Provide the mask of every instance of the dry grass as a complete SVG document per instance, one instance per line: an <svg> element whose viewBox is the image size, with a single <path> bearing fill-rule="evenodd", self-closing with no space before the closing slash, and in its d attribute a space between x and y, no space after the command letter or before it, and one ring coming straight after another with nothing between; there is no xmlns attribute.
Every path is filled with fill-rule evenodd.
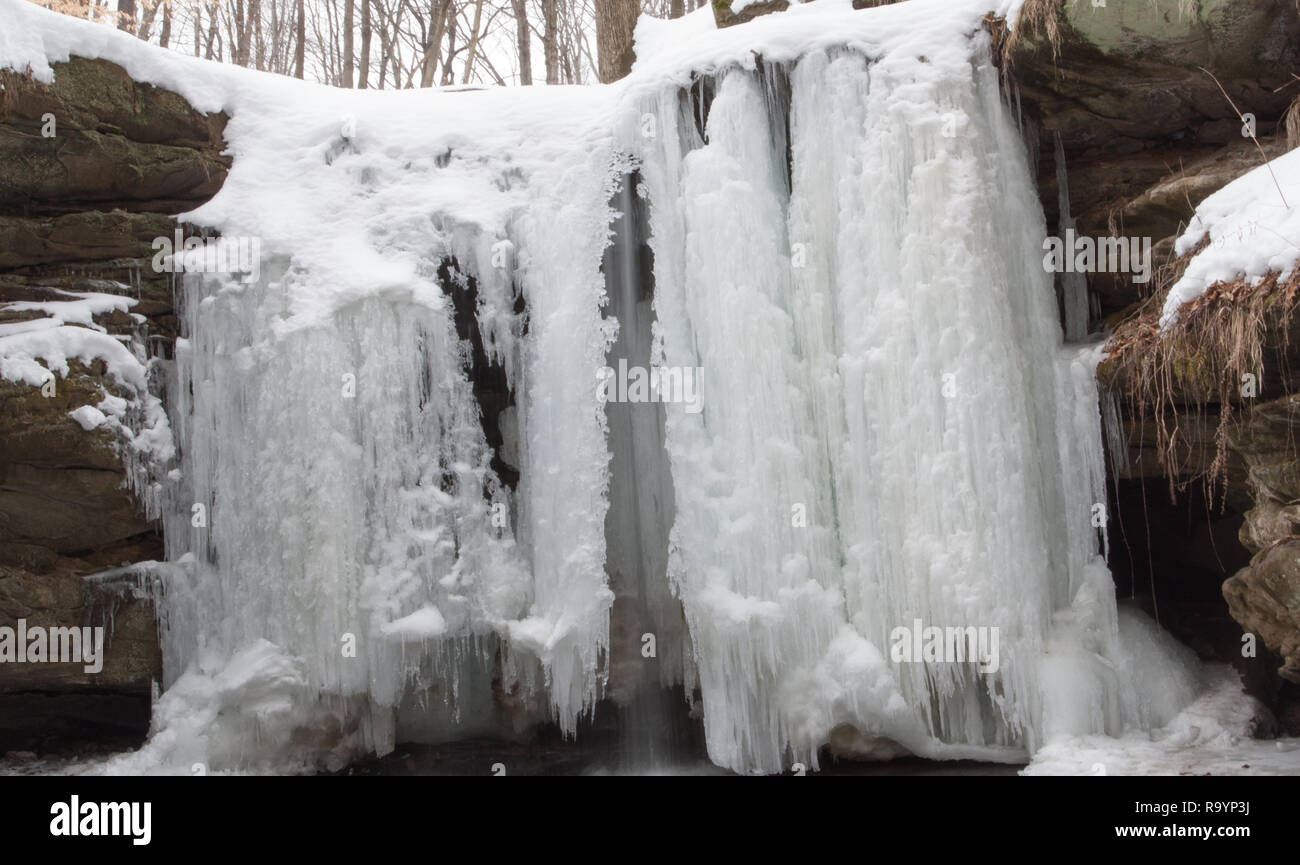
<svg viewBox="0 0 1300 865"><path fill-rule="evenodd" d="M1300 96L1297 96L1292 102L1284 118L1284 122L1288 150L1294 149L1300 145Z"/></svg>
<svg viewBox="0 0 1300 865"><path fill-rule="evenodd" d="M1045 37L1051 47L1054 63L1059 61L1062 42L1062 26L1064 19L1064 4L1067 0L1025 0L1018 17L1002 47L1001 63L1003 70L1009 70L1012 65L1012 60L1022 41L1035 37Z"/></svg>
<svg viewBox="0 0 1300 865"><path fill-rule="evenodd" d="M1181 307L1177 321L1161 332L1159 320L1168 289L1181 275L1196 250L1156 270L1157 291L1118 327L1108 345L1108 356L1099 371L1105 384L1127 400L1131 417L1154 423L1156 453L1163 474L1169 479L1171 496L1190 481L1202 480L1210 502L1221 501L1227 492L1226 475L1229 436L1237 424L1247 419L1256 400L1243 395L1243 378L1253 374L1257 395L1262 396L1267 365L1276 364L1285 392L1291 392L1286 358L1290 345L1290 332L1300 298L1300 272L1282 281L1275 273L1254 287L1243 280L1215 283L1202 295ZM1184 418L1204 418L1213 406L1219 413L1214 435L1214 455L1207 470L1191 471L1188 458L1197 443L1189 440L1181 425Z"/></svg>

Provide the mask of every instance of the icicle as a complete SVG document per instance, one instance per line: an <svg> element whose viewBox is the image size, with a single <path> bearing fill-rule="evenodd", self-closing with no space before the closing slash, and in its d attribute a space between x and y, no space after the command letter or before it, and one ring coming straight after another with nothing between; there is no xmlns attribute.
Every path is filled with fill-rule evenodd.
<svg viewBox="0 0 1300 865"><path fill-rule="evenodd" d="M1116 711L1082 714L1045 685L1038 659L1051 646L1071 667L1061 682L1093 683L1111 707L1119 705L1114 677L1074 658L1115 656L1114 603L1089 517L1100 488L1097 404L1089 366L1062 353L1049 277L1041 267L1042 222L1015 123L1000 101L996 75L978 43L958 60L887 56L871 64L853 52L807 55L791 72L792 190L787 201L781 153L769 132L774 105L752 73L725 72L710 111L706 146L676 118L670 93L654 109L662 128L678 132L686 157L648 152L642 163L652 206L656 302L667 362L704 367L704 413L669 412L666 433L678 506L670 574L685 605L699 669L710 758L736 770L776 771L795 761L816 765L816 751L838 724L851 724L867 741L896 742L921 755L1016 759L1042 741L1052 721L1101 732L1113 729ZM902 661L893 656L898 630L916 625L998 630L999 663Z"/></svg>
<svg viewBox="0 0 1300 865"><path fill-rule="evenodd" d="M564 194L583 199L594 229L583 233L552 219L550 204L517 213L508 231L484 231L449 220L418 224L389 238L403 255L424 254L416 281L405 290L314 313L308 324L286 325L292 299L318 292L320 276L285 255L266 254L254 283L237 274L188 273L181 284L185 336L177 341L173 414L184 448L166 527L169 560L177 565L159 599L167 678L177 707L208 692L202 684L236 664L255 679L257 662L283 687L281 721L298 727L359 728L359 740L340 744L384 753L404 731L437 738L443 725L488 728L495 712L490 685L497 663L507 691L520 682L525 704L543 692L560 727L570 735L601 693L612 596L605 584L604 513L608 455L594 381L611 334L600 318L599 223L608 217L606 177L574 164ZM520 399L513 423L522 475L515 495L496 476L450 303L436 279L440 261L463 261L475 279L475 322L488 362L498 364ZM244 728L233 722L230 731L201 736L215 755ZM522 286L530 315L527 339L516 316L516 285Z"/></svg>
<svg viewBox="0 0 1300 865"><path fill-rule="evenodd" d="M867 751L1017 761L1054 735L1117 732L1125 717L1153 719L1124 691L1113 588L1097 543L1106 536L1095 352L1063 347L1051 277L1042 268L1044 225L1017 118L1002 100L987 38L953 31L924 51L815 51L787 64L723 65L715 77L594 92L619 102L614 134L605 105L575 139L567 118L534 139L527 124L553 123L539 111L478 154L468 132L408 144L287 138L330 171L293 201L299 214L358 211L321 234L271 232L255 280L236 274L187 274L176 286L183 324L167 389L180 463L167 473L167 567L156 582L168 688L156 706L151 758L245 765L265 757L310 759L499 725L493 677L519 699L517 721L552 717L567 736L602 697L621 699L610 608L635 595L660 651L658 685L698 686L710 759L741 772L771 772L816 761L832 730L851 726ZM699 373L699 406L676 401L637 415L601 403L597 375L611 359ZM504 377L512 404L490 420L475 396L474 366ZM1077 339L1087 327L1086 291L1067 291L1066 332ZM653 251L653 300L638 266L643 242ZM505 482L492 466L507 455L519 478ZM1070 212L1059 145L1063 221Z"/></svg>
<svg viewBox="0 0 1300 865"><path fill-rule="evenodd" d="M1110 456L1112 474L1117 477L1122 477L1130 471L1129 441L1122 420L1118 394L1113 390L1107 390L1102 397L1102 419L1106 448Z"/></svg>
<svg viewBox="0 0 1300 865"><path fill-rule="evenodd" d="M1067 341L1077 342L1087 337L1089 305L1086 275L1071 267L1066 267L1059 275L1062 297L1065 337ZM1074 234L1076 223L1071 213L1066 160L1062 142L1059 132L1055 134L1054 160L1058 190L1058 234L1063 243ZM1067 242L1064 254L1071 257L1074 253L1073 249Z"/></svg>

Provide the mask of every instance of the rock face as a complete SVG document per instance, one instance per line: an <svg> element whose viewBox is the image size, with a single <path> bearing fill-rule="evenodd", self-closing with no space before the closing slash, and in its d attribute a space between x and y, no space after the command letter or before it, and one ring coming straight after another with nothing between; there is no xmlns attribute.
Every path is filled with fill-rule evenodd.
<svg viewBox="0 0 1300 865"><path fill-rule="evenodd" d="M1072 217L1078 235L1150 238L1155 275L1148 284L1135 283L1129 274L1089 274L1092 333L1138 321L1143 304L1158 296L1168 280L1158 268L1173 266L1173 243L1206 195L1287 149L1285 117L1300 88L1289 73L1300 65L1300 15L1295 4L1281 0L1209 0L1192 4L1110 0L1103 7L1081 0L1028 0L1000 58L1010 97L1020 103L1032 153L1037 155L1039 186L1050 232L1059 233ZM1121 594L1133 594L1171 630L1204 656L1236 664L1251 691L1277 709L1290 733L1299 732L1300 691L1295 688L1300 637L1300 574L1290 536L1300 522L1296 441L1300 421L1289 384L1298 359L1282 322L1263 338L1269 349L1259 397L1251 412L1238 405L1225 452L1218 448L1220 393L1179 382L1171 391L1167 429L1177 429L1173 478L1155 454L1162 443L1151 413L1122 399L1135 383L1103 365L1102 379L1118 397L1116 419L1126 448L1111 453L1116 471L1111 509L1111 563ZM1243 657L1243 631L1257 636L1258 658ZM1222 482L1211 500L1201 482L1213 470Z"/></svg>
<svg viewBox="0 0 1300 865"><path fill-rule="evenodd" d="M67 302L70 291L115 294L132 298L131 315L120 311L95 316L96 325L143 348L168 353L176 330L169 276L152 272L153 239L175 232L174 214L195 208L219 191L231 161L222 154L225 116L200 114L174 93L133 82L123 69L107 61L74 58L55 67L55 84L48 86L11 71L0 72L0 301ZM161 664L151 603L126 591L91 588L85 575L162 556L161 536L129 492L115 434L102 427L86 431L68 412L100 401L117 388L101 364L72 363L68 377L57 379L52 394L22 383L0 381L0 625L107 626L104 667L88 674L82 664L0 663L0 750L46 750L79 739L126 741L140 738L148 727L150 689ZM42 311L0 309L0 324L40 318Z"/></svg>
<svg viewBox="0 0 1300 865"><path fill-rule="evenodd" d="M1248 567L1241 570L1224 585L1224 594L1234 617L1251 633L1268 646L1275 647L1284 660L1278 674L1291 683L1300 683L1300 539L1293 538L1271 546L1254 557Z"/></svg>
<svg viewBox="0 0 1300 865"><path fill-rule="evenodd" d="M1241 544L1253 553L1262 553L1279 542L1300 534L1300 465L1294 457L1296 428L1300 427L1300 395L1289 395L1255 407L1247 421L1234 431L1229 444L1233 451L1241 455L1247 467L1247 482L1255 505L1246 512L1240 535Z"/></svg>
<svg viewBox="0 0 1300 865"><path fill-rule="evenodd" d="M1294 457L1295 435L1300 423L1300 396L1290 395L1255 408L1247 422L1233 434L1231 447L1242 455L1248 467L1248 481L1254 504L1246 513L1240 532L1240 543L1255 554L1248 566L1241 569L1223 585L1223 593L1234 618L1268 648L1275 650L1283 659L1278 674L1287 681L1300 685L1300 462Z"/></svg>
<svg viewBox="0 0 1300 865"><path fill-rule="evenodd" d="M1221 0L1190 4L1111 0L1102 8L1080 0L1028 0L1004 53L1003 65L1026 115L1037 128L1040 187L1050 229L1058 223L1057 139L1067 168L1070 209L1081 234L1093 237L1109 235L1151 237L1157 264L1169 255L1173 238L1191 218L1195 205L1227 182L1262 163L1261 148L1270 159L1286 150L1284 115L1297 93L1289 73L1300 64L1300 14L1289 0ZM1150 292L1123 276L1090 281L1103 317L1124 310ZM1239 112L1252 115L1258 144L1243 133Z"/></svg>
<svg viewBox="0 0 1300 865"><path fill-rule="evenodd" d="M49 87L12 72L0 73L4 84L0 133L0 151L11 168L0 177L0 200L8 212L57 213L91 209L173 213L187 211L211 198L221 187L230 161L220 155L225 116L197 113L177 94L133 81L122 68L106 61L77 58L55 66L56 83Z"/></svg>

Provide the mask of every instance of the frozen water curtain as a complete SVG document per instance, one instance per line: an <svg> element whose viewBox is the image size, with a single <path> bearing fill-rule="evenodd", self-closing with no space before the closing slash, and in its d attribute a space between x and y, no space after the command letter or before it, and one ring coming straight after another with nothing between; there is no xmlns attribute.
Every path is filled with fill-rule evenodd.
<svg viewBox="0 0 1300 865"><path fill-rule="evenodd" d="M269 242L255 282L234 274L187 274L182 287L185 329L169 391L180 448L166 528L170 573L158 592L169 689L156 710L153 747L237 767L266 755L361 747L383 753L405 738L443 739L516 721L554 720L568 734L620 685L618 657L638 657L644 629L656 637L655 682L699 697L710 760L732 770L771 772L816 759L834 729L849 729L862 745L940 758L1021 759L1054 733L1115 733L1123 722L1113 588L1089 520L1092 503L1104 500L1097 400L1087 359L1063 348L1050 277L1040 265L1044 224L1015 123L1003 106L986 36L977 32L930 51L811 50L792 60L731 64L693 79L621 90L614 133L552 153L539 131L531 160L494 160L475 153L472 138L418 157L357 134L321 155L343 200L322 203L317 220L353 206L383 216L357 229L367 253L402 262L402 275L350 293L356 274L331 272L307 251ZM617 357L695 395L618 408L605 376ZM610 627L624 584L637 592L636 628ZM185 739L180 701L205 705L209 723ZM438 202L449 183L470 189L468 209Z"/></svg>

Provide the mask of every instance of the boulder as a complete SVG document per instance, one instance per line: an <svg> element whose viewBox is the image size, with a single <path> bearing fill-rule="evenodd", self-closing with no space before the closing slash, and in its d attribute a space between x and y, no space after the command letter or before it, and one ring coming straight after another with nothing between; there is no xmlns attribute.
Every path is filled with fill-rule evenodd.
<svg viewBox="0 0 1300 865"><path fill-rule="evenodd" d="M1277 673L1289 682L1300 684L1300 538L1293 537L1276 543L1255 556L1248 567L1242 569L1223 584L1223 594L1235 619L1241 623L1246 633L1253 634L1266 646L1280 655L1284 663Z"/></svg>

